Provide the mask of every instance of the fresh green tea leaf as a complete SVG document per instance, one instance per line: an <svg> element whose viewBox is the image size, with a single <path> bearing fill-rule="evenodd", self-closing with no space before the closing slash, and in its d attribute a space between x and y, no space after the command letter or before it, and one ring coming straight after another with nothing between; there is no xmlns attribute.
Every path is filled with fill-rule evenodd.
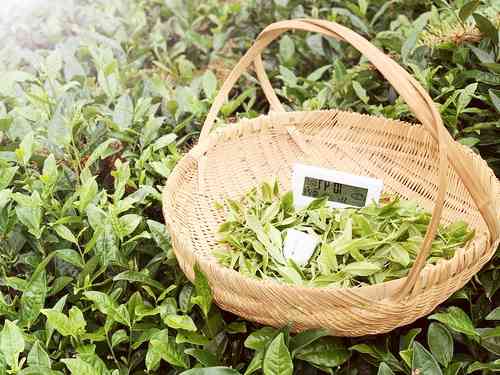
<svg viewBox="0 0 500 375"><path fill-rule="evenodd" d="M283 333L280 333L272 340L265 352L263 360L263 370L265 374L274 375L293 375L293 364L291 356L286 346L284 341L284 337Z"/></svg>
<svg viewBox="0 0 500 375"><path fill-rule="evenodd" d="M3 328L0 334L0 351L3 355L5 359L6 364L14 371L19 370L19 355L24 351L25 345L25 341L21 329L14 323L8 320L5 320Z"/></svg>
<svg viewBox="0 0 500 375"><path fill-rule="evenodd" d="M430 316L429 315L429 319L436 320L446 325L447 327L456 332L465 334L475 340L478 340L479 336L475 329L471 320L467 314L463 310L455 306L450 307L444 312L437 313Z"/></svg>
<svg viewBox="0 0 500 375"><path fill-rule="evenodd" d="M420 371L421 374L437 375L441 375L443 374L435 358L419 343L416 340L413 345L412 371Z"/></svg>
<svg viewBox="0 0 500 375"><path fill-rule="evenodd" d="M192 302L200 307L205 317L207 317L212 303L212 292L207 278L197 264L194 268L195 278L195 286L196 296L192 298Z"/></svg>
<svg viewBox="0 0 500 375"><path fill-rule="evenodd" d="M453 354L454 348L453 339L447 328L443 325L435 322L430 324L427 334L427 342L432 354L440 364L441 364L446 368L453 358Z"/></svg>

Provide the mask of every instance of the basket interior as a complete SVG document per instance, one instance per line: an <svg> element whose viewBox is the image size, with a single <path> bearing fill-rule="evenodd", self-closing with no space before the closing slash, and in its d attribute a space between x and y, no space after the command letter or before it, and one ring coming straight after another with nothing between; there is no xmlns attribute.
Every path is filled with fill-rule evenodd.
<svg viewBox="0 0 500 375"><path fill-rule="evenodd" d="M396 194L404 198L416 200L428 210L432 210L437 190L437 149L435 141L422 127L383 118L338 111L317 111L270 115L229 125L210 138L209 144L201 145L203 154L196 160L188 157L181 162L179 176L182 182L170 198L177 221L191 240L193 252L198 256L211 258L211 251L217 243L215 236L218 227L225 219L225 212L215 208L215 202L221 202L226 198L239 198L251 188L264 181L273 182L277 177L283 191L290 190L292 164L298 162L331 168L341 171L384 179L384 192ZM470 195L453 169L449 168L447 193L442 218L443 224L463 219L479 233L487 234L487 227ZM294 131L295 137L287 130L291 126Z"/></svg>

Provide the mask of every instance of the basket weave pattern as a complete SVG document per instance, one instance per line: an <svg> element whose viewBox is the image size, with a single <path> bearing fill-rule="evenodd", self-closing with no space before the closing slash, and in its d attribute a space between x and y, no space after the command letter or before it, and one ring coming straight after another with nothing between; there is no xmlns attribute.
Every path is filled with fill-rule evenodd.
<svg viewBox="0 0 500 375"><path fill-rule="evenodd" d="M500 185L492 172L481 158L451 139L427 94L403 69L357 34L337 24L316 20L295 20L276 23L266 28L254 45L236 66L222 87L207 118L199 142L178 164L170 176L163 194L163 208L166 222L179 263L188 278L193 279L193 265L198 263L209 279L216 301L221 307L247 319L274 326L292 325L294 331L315 328L326 328L335 336L357 336L386 332L411 322L428 313L471 279L493 255L499 241ZM229 198L236 199L261 182L278 179L284 190L289 190L292 165L295 161L383 179L385 191L416 201L434 214L427 234L414 266L407 277L375 285L352 288L322 288L304 287L248 278L218 264L212 253L216 243L217 228L225 219L226 211L216 209L214 203ZM271 41L290 28L314 31L348 41L363 52L391 83L413 110L422 125L412 125L398 121L336 110L286 113L272 89L263 69L260 53ZM271 114L221 127L209 133L218 111L237 79L252 61L272 110ZM458 250L452 259L440 261L437 265L425 265L426 259L439 222L448 223L465 219L476 231L476 236L466 247Z"/></svg>

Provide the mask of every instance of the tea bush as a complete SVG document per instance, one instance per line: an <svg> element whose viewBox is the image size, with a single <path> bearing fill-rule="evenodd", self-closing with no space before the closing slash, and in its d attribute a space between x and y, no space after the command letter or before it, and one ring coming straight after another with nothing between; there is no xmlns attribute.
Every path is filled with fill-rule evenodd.
<svg viewBox="0 0 500 375"><path fill-rule="evenodd" d="M191 0L70 0L52 2L34 11L11 16L0 31L0 309L0 374L253 374L445 374L488 373L500 370L500 312L499 308L500 264L497 255L469 284L428 317L384 335L350 339L328 337L321 330L292 335L289 330L258 326L222 311L212 304L211 292L202 273L190 285L178 267L162 221L160 191L172 168L197 138L203 120L224 76L266 24L277 20L310 16L337 21L356 30L388 53L418 79L434 99L452 136L482 155L500 176L500 124L499 1L491 0L456 1L376 0L342 1L308 0L197 1ZM407 106L374 68L350 46L315 35L298 32L286 35L265 54L266 68L285 105L292 109L340 108L411 121L415 120ZM220 115L227 121L265 113L268 107L254 77L244 76Z"/></svg>

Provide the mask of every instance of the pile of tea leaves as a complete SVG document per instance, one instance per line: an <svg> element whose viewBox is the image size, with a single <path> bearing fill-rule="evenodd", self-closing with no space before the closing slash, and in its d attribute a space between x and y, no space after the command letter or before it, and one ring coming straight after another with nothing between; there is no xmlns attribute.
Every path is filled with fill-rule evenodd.
<svg viewBox="0 0 500 375"><path fill-rule="evenodd" d="M214 253L219 262L246 275L263 279L274 278L286 283L314 286L330 286L349 287L358 285L379 283L404 277L412 266L421 246L431 215L415 202L395 197L384 196L380 202L374 202L363 208L330 208L325 197L313 201L305 208L295 209L292 192L280 194L279 185L276 181L273 185L266 183L252 189L238 201L227 199L228 218L220 227L218 234L221 246ZM435 263L442 259L450 259L458 248L464 246L475 234L463 220L447 225L440 225L432 246L428 263ZM290 258L286 259L283 254L283 245L290 228L317 236L318 244L307 264L300 266Z"/></svg>

